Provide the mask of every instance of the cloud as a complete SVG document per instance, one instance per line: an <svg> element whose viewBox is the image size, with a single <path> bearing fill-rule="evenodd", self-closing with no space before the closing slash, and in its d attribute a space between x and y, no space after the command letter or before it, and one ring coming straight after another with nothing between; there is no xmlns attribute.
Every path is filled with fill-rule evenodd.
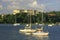
<svg viewBox="0 0 60 40"><path fill-rule="evenodd" d="M15 0L2 0L2 2L10 2Z"/></svg>
<svg viewBox="0 0 60 40"><path fill-rule="evenodd" d="M45 6L46 5L42 4L40 6L40 11L43 12L45 11Z"/></svg>
<svg viewBox="0 0 60 40"><path fill-rule="evenodd" d="M12 3L11 1L9 5L7 5L7 9L17 9L17 8L21 9L25 9L29 7L29 5L27 5L33 1L34 0L21 0L17 1L19 0L14 0Z"/></svg>
<svg viewBox="0 0 60 40"><path fill-rule="evenodd" d="M18 2L23 2L24 0L2 0L2 2L14 2L14 1L17 2L18 1ZM26 1L26 0L25 1Z"/></svg>
<svg viewBox="0 0 60 40"><path fill-rule="evenodd" d="M40 7L40 9L43 9L41 10L45 9L45 5L43 4L41 4Z"/></svg>
<svg viewBox="0 0 60 40"><path fill-rule="evenodd" d="M39 8L40 5L38 4L36 0L34 0L34 1L28 4L30 8L35 9L35 10Z"/></svg>
<svg viewBox="0 0 60 40"><path fill-rule="evenodd" d="M31 5L29 5L33 7L36 6L37 7L38 6L37 1L33 1Z"/></svg>
<svg viewBox="0 0 60 40"><path fill-rule="evenodd" d="M15 1L11 2L10 5L7 6L7 9L11 10L16 9L31 9L40 10L41 11L45 9L45 5L43 4L39 4L38 5L37 0L20 0L20 3L18 0L17 2Z"/></svg>
<svg viewBox="0 0 60 40"><path fill-rule="evenodd" d="M2 8L2 5L0 5L0 8Z"/></svg>
<svg viewBox="0 0 60 40"><path fill-rule="evenodd" d="M4 8L2 7L4 6L0 5L0 9Z"/></svg>
<svg viewBox="0 0 60 40"><path fill-rule="evenodd" d="M41 12L45 10L45 4L38 4L36 0L34 1L28 5L32 8L40 11L41 11Z"/></svg>
<svg viewBox="0 0 60 40"><path fill-rule="evenodd" d="M21 7L14 5L9 5L8 4L7 9L11 10L15 9L19 9Z"/></svg>
<svg viewBox="0 0 60 40"><path fill-rule="evenodd" d="M17 2L13 1L13 3L12 1L10 5L19 5L21 3Z"/></svg>
<svg viewBox="0 0 60 40"><path fill-rule="evenodd" d="M44 10L45 6L44 4L38 4L37 0L1 0L5 3L9 3L8 2L10 3L5 5L7 6L5 8L8 10L21 9L33 9L40 10Z"/></svg>

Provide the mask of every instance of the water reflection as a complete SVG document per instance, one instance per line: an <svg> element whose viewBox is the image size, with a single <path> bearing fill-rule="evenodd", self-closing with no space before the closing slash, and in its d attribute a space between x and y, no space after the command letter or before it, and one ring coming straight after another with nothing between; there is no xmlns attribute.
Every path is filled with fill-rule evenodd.
<svg viewBox="0 0 60 40"><path fill-rule="evenodd" d="M49 37L47 36L36 36L28 35L30 36L25 36L27 37L23 40L49 40Z"/></svg>
<svg viewBox="0 0 60 40"><path fill-rule="evenodd" d="M49 37L47 36L36 36L34 37L38 40L49 40Z"/></svg>

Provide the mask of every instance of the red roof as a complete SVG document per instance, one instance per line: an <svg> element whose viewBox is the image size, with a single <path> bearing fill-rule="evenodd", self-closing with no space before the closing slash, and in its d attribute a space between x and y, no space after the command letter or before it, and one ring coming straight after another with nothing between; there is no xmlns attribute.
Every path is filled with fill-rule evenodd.
<svg viewBox="0 0 60 40"><path fill-rule="evenodd" d="M48 16L56 16L56 14L48 14Z"/></svg>

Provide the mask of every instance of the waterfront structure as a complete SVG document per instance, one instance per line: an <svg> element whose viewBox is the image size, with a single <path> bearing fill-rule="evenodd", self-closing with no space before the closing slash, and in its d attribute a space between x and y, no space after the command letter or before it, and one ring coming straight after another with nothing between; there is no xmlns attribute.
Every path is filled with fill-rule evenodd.
<svg viewBox="0 0 60 40"><path fill-rule="evenodd" d="M13 10L13 13L14 15L21 12L17 9L15 10Z"/></svg>
<svg viewBox="0 0 60 40"><path fill-rule="evenodd" d="M48 14L48 16L56 16L56 14Z"/></svg>
<svg viewBox="0 0 60 40"><path fill-rule="evenodd" d="M18 9L14 9L16 10L13 10L13 14L22 13L27 13L33 15L38 14L38 11L36 10L24 10L20 9L22 10Z"/></svg>

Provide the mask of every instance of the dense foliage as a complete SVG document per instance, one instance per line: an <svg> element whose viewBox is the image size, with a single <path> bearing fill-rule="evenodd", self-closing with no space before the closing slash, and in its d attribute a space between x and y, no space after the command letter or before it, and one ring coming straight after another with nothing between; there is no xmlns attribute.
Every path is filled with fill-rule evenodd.
<svg viewBox="0 0 60 40"><path fill-rule="evenodd" d="M14 24L12 23L30 23L30 15L27 14L29 13L18 13L14 15L13 14L9 14L5 15L4 16L0 15L0 23L4 23L5 24L10 23ZM55 23L60 22L60 11L57 12L53 11L51 12L49 12L43 13L43 22L46 23ZM42 21L42 13L40 11L39 13L35 15L31 15L31 23L41 23ZM49 16L49 14L50 14L50 15ZM53 16L53 14L54 14L54 15Z"/></svg>

